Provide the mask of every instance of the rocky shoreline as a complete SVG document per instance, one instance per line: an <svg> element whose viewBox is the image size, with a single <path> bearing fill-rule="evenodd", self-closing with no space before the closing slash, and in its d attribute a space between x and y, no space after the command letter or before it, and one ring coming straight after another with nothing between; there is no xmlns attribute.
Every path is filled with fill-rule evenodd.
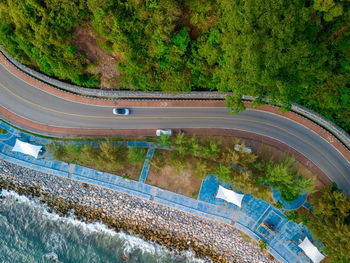
<svg viewBox="0 0 350 263"><path fill-rule="evenodd" d="M100 221L112 229L136 235L146 240L166 247L172 251L192 250L196 256L210 262L276 262L273 258L261 252L257 244L244 241L239 230L229 225L186 213L160 204L115 191L44 173L22 167L0 159L0 189L14 190L19 194L40 198L41 202L61 216L69 214L73 208L76 218L89 222Z"/></svg>

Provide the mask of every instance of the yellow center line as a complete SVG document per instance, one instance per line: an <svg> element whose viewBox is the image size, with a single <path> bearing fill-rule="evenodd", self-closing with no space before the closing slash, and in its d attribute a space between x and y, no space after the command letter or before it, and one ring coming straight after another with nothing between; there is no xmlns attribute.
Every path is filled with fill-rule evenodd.
<svg viewBox="0 0 350 263"><path fill-rule="evenodd" d="M213 119L232 120L243 121L260 124L272 127L281 130L286 133L297 138L314 149L330 162L346 180L350 185L350 181L341 171L335 164L335 163L328 158L319 148L313 145L299 136L287 130L276 125L261 121L254 120L250 120L245 118L227 117L199 117L201 116L196 117L186 116L182 117L178 116L167 116L151 117L153 116L146 117L142 117L130 116L126 117L108 116L99 116L85 115L65 112L46 107L36 103L30 101L22 97L15 93L5 86L0 82L0 86L7 91L17 98L29 104L42 109L48 111L64 115L72 116L84 118L91 118L114 119Z"/></svg>

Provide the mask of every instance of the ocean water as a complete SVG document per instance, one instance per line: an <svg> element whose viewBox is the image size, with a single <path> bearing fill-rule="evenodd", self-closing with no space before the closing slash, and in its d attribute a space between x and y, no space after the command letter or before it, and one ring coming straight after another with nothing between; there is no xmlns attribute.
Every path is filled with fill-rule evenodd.
<svg viewBox="0 0 350 263"><path fill-rule="evenodd" d="M153 245L138 238L138 237L116 232L107 228L105 225L97 223L89 224L76 220L72 217L61 217L53 213L47 212L47 209L36 200L21 196L12 191L3 190L0 194L0 263L49 262L70 262L75 263L82 262L86 263L101 262L114 262L112 263L125 262L120 258L124 254L129 254L129 263L136 262L165 262L169 263L176 262L202 262L202 260L196 259L189 252L176 255L159 246Z"/></svg>

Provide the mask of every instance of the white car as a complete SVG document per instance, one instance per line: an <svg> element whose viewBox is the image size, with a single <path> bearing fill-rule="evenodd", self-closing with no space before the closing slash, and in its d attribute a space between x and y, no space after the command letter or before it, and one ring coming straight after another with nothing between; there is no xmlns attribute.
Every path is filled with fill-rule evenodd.
<svg viewBox="0 0 350 263"><path fill-rule="evenodd" d="M113 110L113 114L118 115L129 115L130 113L130 109L126 108L114 108Z"/></svg>
<svg viewBox="0 0 350 263"><path fill-rule="evenodd" d="M250 154L252 152L251 148L247 147L244 146L242 150L244 150L242 151ZM241 144L236 144L234 148L236 151L239 151L241 146Z"/></svg>
<svg viewBox="0 0 350 263"><path fill-rule="evenodd" d="M157 129L156 131L156 135L159 136L163 135L162 134L171 136L172 134L172 130L170 129Z"/></svg>

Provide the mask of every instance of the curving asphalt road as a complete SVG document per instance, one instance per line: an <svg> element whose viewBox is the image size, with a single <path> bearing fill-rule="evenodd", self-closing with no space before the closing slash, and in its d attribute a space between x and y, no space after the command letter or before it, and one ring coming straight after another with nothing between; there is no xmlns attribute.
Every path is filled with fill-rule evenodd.
<svg viewBox="0 0 350 263"><path fill-rule="evenodd" d="M331 180L336 182L339 187L343 189L345 194L350 194L350 163L330 144L317 134L296 122L278 115L256 110L247 110L237 115L232 115L227 108L131 108L132 114L127 117L117 117L112 114L112 107L90 105L67 100L49 94L28 84L14 76L1 65L0 70L0 105L15 114L29 120L39 123L57 127L89 129L95 128L102 129L144 129L167 128L219 128L234 129L252 132L276 139L288 145L304 155L322 170Z"/></svg>

